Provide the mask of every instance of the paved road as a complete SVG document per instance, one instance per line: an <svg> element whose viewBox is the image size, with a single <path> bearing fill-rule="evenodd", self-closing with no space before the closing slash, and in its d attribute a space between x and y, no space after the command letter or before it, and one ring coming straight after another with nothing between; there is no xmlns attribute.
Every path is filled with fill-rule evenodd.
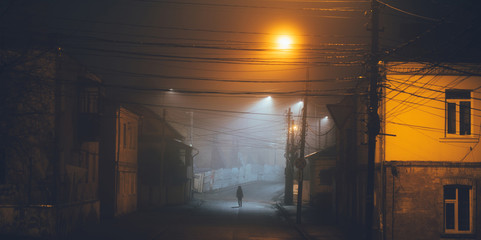
<svg viewBox="0 0 481 240"><path fill-rule="evenodd" d="M283 191L283 183L256 183L243 186L245 198L242 208L237 206L237 200L235 196L236 187L213 193L206 193L195 196L202 201L200 206L194 209L187 218L179 218L178 221L165 225L163 230L152 239L204 239L208 240L217 239L245 239L256 240L267 239L272 240L295 239L302 239L298 232L285 221L273 205L275 199L279 197Z"/></svg>
<svg viewBox="0 0 481 240"><path fill-rule="evenodd" d="M303 240L302 236L286 221L274 206L274 200L283 193L283 183L256 183L243 186L245 198L243 206L239 208L235 196L236 187L222 191L197 195L198 200L189 205L163 208L150 211L136 213L119 219L100 228L87 231L81 234L77 234L71 239L139 239L158 240L162 239L179 240L231 240L288 240Z"/></svg>

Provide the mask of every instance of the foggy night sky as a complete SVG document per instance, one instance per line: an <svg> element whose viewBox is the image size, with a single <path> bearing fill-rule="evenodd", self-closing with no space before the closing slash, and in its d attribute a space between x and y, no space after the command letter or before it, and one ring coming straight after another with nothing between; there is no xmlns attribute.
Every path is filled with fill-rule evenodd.
<svg viewBox="0 0 481 240"><path fill-rule="evenodd" d="M2 44L9 44L11 39L29 45L36 44L40 39L51 38L67 53L100 77L120 100L131 103L145 104L160 113L163 108L167 109L167 118L185 137L188 145L190 130L190 111L194 117L194 132L193 145L201 151L196 160L207 167L213 144L226 151L235 146L264 150L274 148L283 154L287 127L285 115L287 109L301 100L304 93L307 67L309 68L309 115L309 123L312 128L316 127L318 119L327 115L325 104L338 102L343 96L350 94L359 82L364 70L362 65L369 50L368 12L370 1L336 1L254 0L237 1L219 0L154 1L105 0L99 1L85 0L81 1L4 1L0 4ZM381 41L381 48L391 48L409 40L399 38L402 23L411 23L422 29L432 27L436 21L403 14L384 6L381 17L381 24L384 28ZM422 3L401 4L397 1L385 1L390 4L433 19L439 19L449 13L449 8L438 2L439 9L431 7L432 1L418 1ZM290 50L277 50L276 38L281 35L290 35L294 42ZM309 145L316 145L314 134L308 132ZM300 108L292 109L295 115L300 115ZM272 96L271 102L264 101L267 96Z"/></svg>

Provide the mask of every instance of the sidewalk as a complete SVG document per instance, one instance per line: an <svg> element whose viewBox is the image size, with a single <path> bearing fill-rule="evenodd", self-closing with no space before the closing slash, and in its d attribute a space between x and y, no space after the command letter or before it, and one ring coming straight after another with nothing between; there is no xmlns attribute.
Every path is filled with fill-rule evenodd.
<svg viewBox="0 0 481 240"><path fill-rule="evenodd" d="M297 205L284 205L278 201L276 205L277 207L282 213L289 223L293 225L306 240L346 240L348 239L346 235L334 222L329 219L323 218L322 214L320 209L304 204L302 208L301 220L301 224L296 223Z"/></svg>

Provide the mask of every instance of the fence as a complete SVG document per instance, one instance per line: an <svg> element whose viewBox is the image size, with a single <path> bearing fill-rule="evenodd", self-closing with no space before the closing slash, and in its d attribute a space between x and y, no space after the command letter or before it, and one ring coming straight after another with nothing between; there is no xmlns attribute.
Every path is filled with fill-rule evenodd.
<svg viewBox="0 0 481 240"><path fill-rule="evenodd" d="M276 165L268 165L248 164L238 168L224 169L212 170L195 174L194 183L194 191L201 192L209 191L256 181L282 181L284 176L284 168Z"/></svg>

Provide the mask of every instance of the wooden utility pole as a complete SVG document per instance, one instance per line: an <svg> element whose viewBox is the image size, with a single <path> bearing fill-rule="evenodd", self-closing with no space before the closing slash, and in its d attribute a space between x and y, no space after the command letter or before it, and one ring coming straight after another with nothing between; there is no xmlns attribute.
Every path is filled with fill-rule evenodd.
<svg viewBox="0 0 481 240"><path fill-rule="evenodd" d="M293 155L292 151L294 147L290 140L293 140L294 136L292 135L291 137L291 132L293 133L293 124L291 124L291 115L292 113L290 108L289 107L287 119L288 127L287 135L286 150L285 156L286 160L285 175L285 185L284 204L287 205L292 205L293 203Z"/></svg>
<svg viewBox="0 0 481 240"><path fill-rule="evenodd" d="M306 72L306 86L304 99L303 104L301 134L299 159L297 159L295 164L298 169L299 176L298 181L298 196L296 216L296 223L301 225L302 209L302 204L303 182L303 176L304 168L306 165L306 161L304 157L305 155L305 148L306 136L307 122L306 124L307 118L308 96L309 67L307 65Z"/></svg>
<svg viewBox="0 0 481 240"><path fill-rule="evenodd" d="M371 46L370 57L368 61L368 71L370 83L369 88L368 124L368 151L367 174L366 203L365 219L366 227L366 240L373 240L373 222L374 200L374 176L376 144L376 138L379 133L380 127L380 121L378 113L378 93L379 71L379 65L378 67L379 57L378 53L379 45L379 4L377 0L371 0Z"/></svg>
<svg viewBox="0 0 481 240"><path fill-rule="evenodd" d="M302 211L302 203L303 181L303 171L306 164L306 161L304 157L305 153L304 151L305 145L306 131L307 125L306 127L307 109L307 93L304 99L304 103L302 115L301 138L300 145L300 149L299 159L296 160L296 166L298 169L299 176L298 179L298 186L297 207L296 222L297 224L301 224Z"/></svg>

